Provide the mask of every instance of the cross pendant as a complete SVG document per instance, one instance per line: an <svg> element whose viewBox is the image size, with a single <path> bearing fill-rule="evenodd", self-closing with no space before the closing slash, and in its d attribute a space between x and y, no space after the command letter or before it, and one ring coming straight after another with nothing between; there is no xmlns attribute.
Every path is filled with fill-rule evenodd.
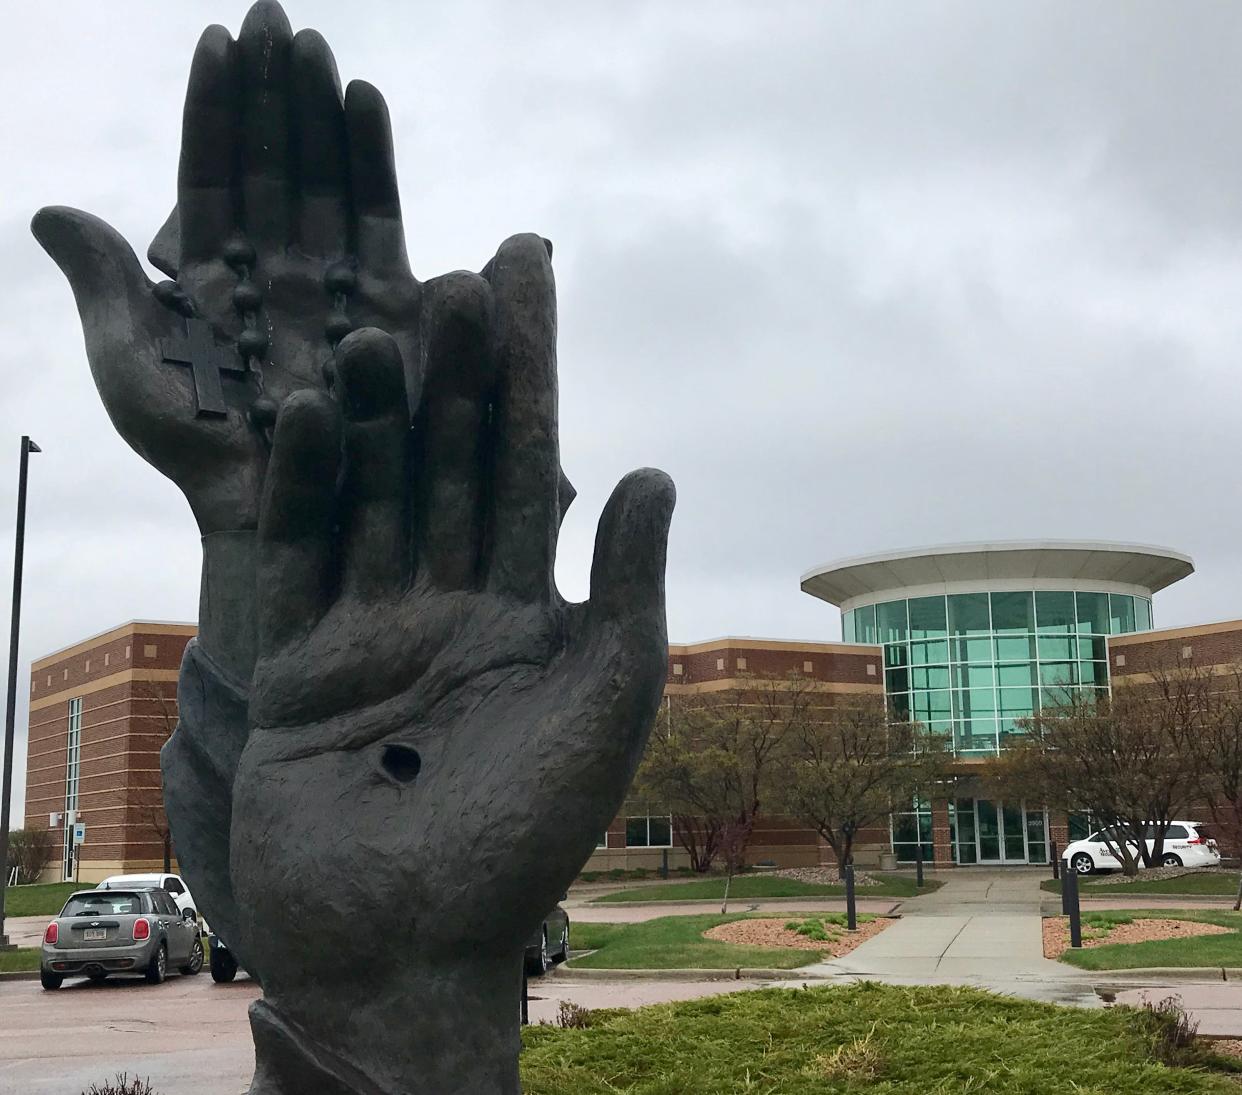
<svg viewBox="0 0 1242 1095"><path fill-rule="evenodd" d="M238 360L236 351L216 343L211 324L201 319L188 318L186 322L187 332L185 339L161 339L161 353L163 362L190 366L196 401L196 417L226 417L228 411L220 378L221 373L245 374L250 371L245 359Z"/></svg>

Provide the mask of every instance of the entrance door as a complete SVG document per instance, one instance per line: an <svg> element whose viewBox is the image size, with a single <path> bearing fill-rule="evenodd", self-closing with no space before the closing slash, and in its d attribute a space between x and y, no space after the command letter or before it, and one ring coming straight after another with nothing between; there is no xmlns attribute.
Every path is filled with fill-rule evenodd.
<svg viewBox="0 0 1242 1095"><path fill-rule="evenodd" d="M1026 825L1025 812L1020 804L996 803L976 798L975 807L979 863L1028 863L1026 841Z"/></svg>

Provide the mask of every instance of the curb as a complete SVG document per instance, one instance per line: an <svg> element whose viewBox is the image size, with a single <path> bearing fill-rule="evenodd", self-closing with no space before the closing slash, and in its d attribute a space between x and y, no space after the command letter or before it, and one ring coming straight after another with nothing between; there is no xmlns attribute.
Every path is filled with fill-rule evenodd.
<svg viewBox="0 0 1242 1095"><path fill-rule="evenodd" d="M1095 987L1107 986L1114 982L1142 981L1181 982L1191 983L1214 984L1229 982L1242 982L1242 969L1215 967L1142 967L1144 968L1122 969L1107 971L1108 981L1101 980ZM1105 971L1079 971L1083 973L1102 973Z"/></svg>
<svg viewBox="0 0 1242 1095"><path fill-rule="evenodd" d="M719 969L622 969L570 968L560 964L542 978L544 982L551 980L594 980L605 981L628 980L718 982L753 980L766 981L822 981L832 979L820 974L808 974L804 971L754 968Z"/></svg>
<svg viewBox="0 0 1242 1095"><path fill-rule="evenodd" d="M721 901L717 899L669 899L663 900L612 902L595 899L584 902L582 907L589 906L593 908L610 908L678 906L702 906L706 909L714 907L719 908ZM845 901L844 896L826 895L774 898L740 898L735 901L738 906L761 905L766 902L786 902L804 904L810 907L827 902L839 902L843 905ZM909 898L887 898L883 897L871 898L859 897L859 901L870 900L879 901L890 900L892 909L898 908ZM735 899L731 898L729 903L734 905ZM841 911L837 909L826 909L825 911ZM876 913L872 915L889 915L884 913ZM753 911L765 911L761 909Z"/></svg>

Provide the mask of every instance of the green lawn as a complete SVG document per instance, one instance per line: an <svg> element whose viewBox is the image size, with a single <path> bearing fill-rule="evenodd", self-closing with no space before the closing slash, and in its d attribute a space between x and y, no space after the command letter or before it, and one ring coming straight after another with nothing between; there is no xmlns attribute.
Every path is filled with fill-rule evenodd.
<svg viewBox="0 0 1242 1095"><path fill-rule="evenodd" d="M785 948L767 948L735 945L703 938L702 933L717 925L755 916L770 918L770 914L739 914L735 915L702 915L665 917L637 924L600 924L575 922L570 930L574 950L587 949L594 953L570 961L573 968L642 969L733 969L738 967L790 969L820 961L819 952ZM815 918L843 926L844 914L826 914ZM859 916L860 922L874 918Z"/></svg>
<svg viewBox="0 0 1242 1095"><path fill-rule="evenodd" d="M609 893L593 899L593 903L622 903L640 901L677 901L720 900L724 893L725 881L722 877L686 882L669 882ZM741 899L829 896L844 896L844 885L807 883L787 878L748 875L734 878L730 890L730 900ZM928 879L921 892L911 878L889 877L877 885L857 888L857 898L884 897L907 898L938 889L942 882Z"/></svg>
<svg viewBox="0 0 1242 1095"><path fill-rule="evenodd" d="M90 889L92 884L65 882L47 884L10 887L5 890L6 916L27 916L42 915L53 916L61 910L69 894L77 890Z"/></svg>
<svg viewBox="0 0 1242 1095"><path fill-rule="evenodd" d="M40 948L19 948L14 951L0 951L0 972L30 972L39 970Z"/></svg>
<svg viewBox="0 0 1242 1095"><path fill-rule="evenodd" d="M1160 1052L1161 1021L1128 1008L1084 1010L998 997L974 989L883 986L866 983L847 987L750 991L634 1010L590 1012L584 1030L532 1025L523 1030L522 1074L524 1095L819 1095L870 1092L900 1095L1076 1095L1237 1095L1238 1087L1220 1070L1228 1067L1199 1048Z"/></svg>
<svg viewBox="0 0 1242 1095"><path fill-rule="evenodd" d="M1173 878L1145 878L1141 871L1134 881L1122 883L1113 882L1100 885L1100 880L1081 878L1079 884L1080 894L1101 897L1113 895L1142 894L1162 894L1192 896L1234 896L1238 886L1237 873L1207 872L1186 875ZM1041 884L1041 888L1048 892L1060 894L1062 885L1060 880L1046 879Z"/></svg>
<svg viewBox="0 0 1242 1095"><path fill-rule="evenodd" d="M1242 914L1204 910L1163 910L1083 912L1084 936L1092 930L1112 925L1129 923L1136 919L1174 919L1217 924L1235 929L1231 934L1125 944L1106 944L1088 949L1067 950L1060 960L1082 969L1102 970L1151 967L1242 967Z"/></svg>

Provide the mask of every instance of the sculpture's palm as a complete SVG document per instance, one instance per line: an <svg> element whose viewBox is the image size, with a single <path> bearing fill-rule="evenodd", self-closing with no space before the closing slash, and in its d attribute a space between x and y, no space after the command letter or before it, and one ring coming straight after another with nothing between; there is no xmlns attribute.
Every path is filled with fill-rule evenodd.
<svg viewBox="0 0 1242 1095"><path fill-rule="evenodd" d="M187 92L174 233L153 247L177 281L152 285L123 237L97 217L58 206L39 211L33 226L37 236L71 281L82 318L93 375L109 415L131 446L184 490L204 534L255 527L267 452L263 429L271 426L278 404L294 389L323 388L333 346L353 327L381 326L395 337L412 366L417 366L418 287L406 263L386 106L372 86L356 81L343 98L332 54L316 31L293 33L279 5L260 2L250 13L236 43L222 27L209 27L199 42ZM183 338L188 317L205 320L235 370L223 376L224 414L196 414L202 402L190 369L164 360L167 343Z"/></svg>

